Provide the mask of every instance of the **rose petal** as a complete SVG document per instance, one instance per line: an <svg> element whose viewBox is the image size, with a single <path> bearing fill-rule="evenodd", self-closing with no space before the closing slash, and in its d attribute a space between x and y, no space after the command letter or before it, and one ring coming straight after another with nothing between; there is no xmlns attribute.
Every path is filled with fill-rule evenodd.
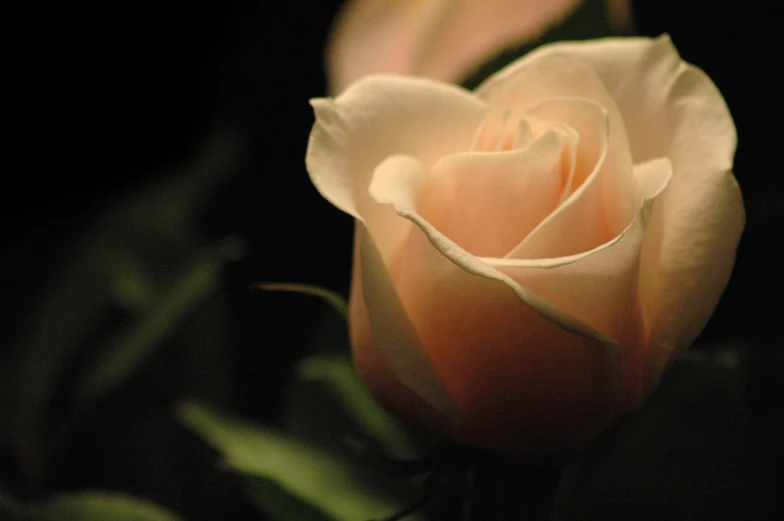
<svg viewBox="0 0 784 521"><path fill-rule="evenodd" d="M478 130L472 142L470 152L492 152L513 150L523 148L532 142L534 138L529 122L519 114L515 114L510 110L496 110L489 113Z"/></svg>
<svg viewBox="0 0 784 521"><path fill-rule="evenodd" d="M371 298L382 298L392 303L397 298L385 267L385 261L393 255L407 235L410 224L396 216L390 207L376 203L368 197L367 191L373 171L390 153L410 154L427 165L441 157L469 147L475 131L484 117L484 104L460 88L421 79L389 77L371 77L358 82L335 100L317 99L312 101L316 117L306 156L306 164L312 181L321 194L334 205L358 219L368 230L360 258L363 275L363 293ZM377 344L402 381L426 401L446 414L454 413L446 392L435 391L441 383L413 333L400 331L397 337L411 341L392 346L382 339ZM383 319L404 328L406 313L398 306L391 305L369 308L370 322L378 322L377 313L389 313Z"/></svg>
<svg viewBox="0 0 784 521"><path fill-rule="evenodd" d="M567 137L564 132L550 129L524 149L497 153L466 153L449 156L435 164L428 175L426 187L422 190L419 203L420 214L441 232L470 253L479 256L502 257L517 244L556 207L564 188L563 183L564 155Z"/></svg>
<svg viewBox="0 0 784 521"><path fill-rule="evenodd" d="M395 251L407 229L389 208L375 204L368 195L367 191L373 171L387 156L398 154L411 155L428 165L444 156L468 149L474 134L484 117L485 105L463 89L423 79L378 76L365 78L335 99L315 99L311 101L316 115L316 122L312 130L306 156L306 163L312 182L324 197L337 207L367 224L385 260Z"/></svg>
<svg viewBox="0 0 784 521"><path fill-rule="evenodd" d="M438 410L456 422L459 418L459 412L428 355L422 347L412 324L400 300L383 261L371 235L365 231L361 231L359 241L361 285L364 304L374 345L383 355L390 367L401 383L421 397Z"/></svg>
<svg viewBox="0 0 784 521"><path fill-rule="evenodd" d="M675 352L687 348L704 328L729 280L735 258L735 254L745 220L740 190L733 176L727 176L720 179L704 180L703 186L693 183L681 183L663 202L660 214L654 214L650 246L646 243L643 254L647 264L643 264L642 280L647 283L647 307L650 318L649 358L645 392L650 393L656 386L662 373L671 360ZM686 204L686 192L689 188L700 194L690 205ZM680 223L677 227L663 229L662 223L669 219ZM654 255L657 245L659 249L658 260ZM654 241L660 238L661 242L658 246Z"/></svg>
<svg viewBox="0 0 784 521"><path fill-rule="evenodd" d="M575 160L574 170L565 194L565 199L582 186L594 171L601 171L608 168L625 169L631 166L626 164L616 164L620 161L608 161L606 156L617 151L610 146L608 110L588 98L555 98L538 103L527 110L526 116L535 121L542 120L557 122L561 126L570 130L569 137L574 140ZM628 176L631 172L623 172ZM603 168L597 169L600 164Z"/></svg>
<svg viewBox="0 0 784 521"><path fill-rule="evenodd" d="M646 387L651 392L674 352L692 343L711 315L728 281L745 218L740 191L732 173L736 134L732 118L720 93L709 77L699 69L682 61L667 35L654 40L646 38L601 40L596 42L557 44L543 47L491 79L481 88L492 92L532 61L548 55L576 56L589 62L617 102L626 122L634 161L641 162L658 157L669 157L673 166L672 184L659 200L644 246L641 273L642 294L650 327L649 363Z"/></svg>
<svg viewBox="0 0 784 521"><path fill-rule="evenodd" d="M354 258L349 307L350 318L349 325L352 354L356 367L370 393L390 411L399 417L408 418L423 426L427 426L437 433L443 433L452 430L460 422L460 413L451 397L441 404L436 397L444 393L445 387L435 393L427 400L422 397L427 395L426 388L434 381L442 382L441 378L428 378L420 385L403 373L398 377L399 371L407 369L398 367L397 371L391 367L390 360L399 365L398 357L393 353L382 352L376 345L374 339L384 335L387 327L377 326L377 332L372 331L368 308L365 301L360 253L362 237L367 231L361 223L357 222L355 237ZM404 318L393 317L393 323L411 328L404 332L392 332L398 337L411 338L410 333L414 330L406 314ZM416 337L414 360L419 356L421 345ZM433 368L432 361L427 356L425 367ZM403 344L401 348L404 354L413 350ZM421 368L414 366L413 370L420 374ZM399 298L396 293L393 297L399 303ZM388 345L382 337L382 345ZM402 383L401 379L406 381L407 385ZM418 393L411 389L419 389ZM396 303L395 310L399 309Z"/></svg>
<svg viewBox="0 0 784 521"><path fill-rule="evenodd" d="M460 78L495 54L510 46L534 39L571 12L580 0L553 0L546 2L530 0L353 0L347 2L338 16L328 45L327 62L330 75L330 91L337 93L362 76L373 73L397 73L424 76L450 81Z"/></svg>

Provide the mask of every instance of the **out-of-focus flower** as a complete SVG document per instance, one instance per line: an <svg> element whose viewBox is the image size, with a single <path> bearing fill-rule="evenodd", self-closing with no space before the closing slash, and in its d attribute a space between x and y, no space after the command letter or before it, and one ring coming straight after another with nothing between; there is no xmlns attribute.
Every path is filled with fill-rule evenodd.
<svg viewBox="0 0 784 521"><path fill-rule="evenodd" d="M416 75L447 81L458 81L495 54L506 48L533 40L567 16L584 0L349 0L335 20L327 53L327 65L331 92L338 93L355 80L369 73L390 73ZM607 0L608 13L618 32L628 32L631 25L629 7L630 0Z"/></svg>

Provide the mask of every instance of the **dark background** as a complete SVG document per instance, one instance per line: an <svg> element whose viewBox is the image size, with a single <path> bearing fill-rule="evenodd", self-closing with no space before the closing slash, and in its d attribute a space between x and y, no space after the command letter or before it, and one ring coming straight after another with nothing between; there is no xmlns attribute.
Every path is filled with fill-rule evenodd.
<svg viewBox="0 0 784 521"><path fill-rule="evenodd" d="M104 408L91 428L65 457L62 468L44 481L9 487L22 499L69 488L98 487L126 490L174 507L193 520L240 517L248 506L237 503L238 486L213 469L214 456L167 417L172 401L185 393L206 394L244 414L268 421L279 415L283 380L324 312L320 304L295 295L261 296L247 290L251 283L270 280L310 282L348 294L352 221L318 197L303 168L307 138L313 118L307 99L325 94L322 47L339 1L234 1L193 4L140 1L133 4L32 13L19 23L25 35L18 47L19 72L6 80L20 91L5 101L22 117L8 128L26 147L10 151L0 198L3 231L0 282L3 292L0 338L5 344L17 337L46 285L81 234L106 207L129 191L190 163L217 134L237 145L227 175L200 207L197 221L207 241L235 233L245 239L245 257L225 267L218 313L229 313L236 347L215 371L220 377L176 363L184 348L163 350ZM769 1L638 0L634 19L640 34L654 36L667 31L684 58L706 70L723 92L738 127L739 143L735 171L746 201L747 223L732 280L713 319L697 344L704 349L731 344L750 349L780 349L782 280L779 253L784 222L784 180L781 171L781 56ZM0 461L7 483L23 482L20 464L9 456ZM224 382L228 390L205 392L205 378L214 388Z"/></svg>

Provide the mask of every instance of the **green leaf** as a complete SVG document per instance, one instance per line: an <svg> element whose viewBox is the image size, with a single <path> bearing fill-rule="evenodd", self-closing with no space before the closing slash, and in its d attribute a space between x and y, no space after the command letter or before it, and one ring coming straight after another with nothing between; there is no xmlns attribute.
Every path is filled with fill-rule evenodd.
<svg viewBox="0 0 784 521"><path fill-rule="evenodd" d="M562 23L549 29L539 38L533 41L526 42L519 46L504 51L474 72L461 84L470 90L475 88L491 75L527 53L544 44L561 41L595 39L614 35L608 16L605 0L584 0L577 7Z"/></svg>
<svg viewBox="0 0 784 521"><path fill-rule="evenodd" d="M381 445L388 455L402 458L419 457L422 448L398 421L387 413L369 393L357 372L351 360L342 356L313 356L303 359L297 366L296 371L299 378L305 381L320 382L337 398L343 411L347 412L354 423L362 432Z"/></svg>
<svg viewBox="0 0 784 521"><path fill-rule="evenodd" d="M29 506L26 513L26 519L33 521L181 521L179 517L167 510L150 502L114 493L92 491L69 494L64 494Z"/></svg>
<svg viewBox="0 0 784 521"><path fill-rule="evenodd" d="M179 407L178 414L182 421L222 454L227 465L232 469L251 477L268 479L296 500L310 504L330 518L341 521L358 521L385 517L399 510L400 502L389 493L381 490L361 471L335 455L267 428L221 414L201 405L186 403ZM283 515L279 510L284 502L274 498L268 506L265 502L263 507L277 516ZM260 501L265 500L262 493Z"/></svg>
<svg viewBox="0 0 784 521"><path fill-rule="evenodd" d="M315 296L322 299L328 304L344 319L348 319L349 308L345 298L333 291L322 287L313 285L296 283L261 283L254 286L254 288L264 291L277 291L292 292Z"/></svg>

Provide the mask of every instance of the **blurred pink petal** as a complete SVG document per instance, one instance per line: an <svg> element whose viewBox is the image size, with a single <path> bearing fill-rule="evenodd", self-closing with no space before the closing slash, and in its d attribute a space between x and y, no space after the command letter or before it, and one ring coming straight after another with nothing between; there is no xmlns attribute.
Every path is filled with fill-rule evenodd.
<svg viewBox="0 0 784 521"><path fill-rule="evenodd" d="M327 65L331 92L339 93L354 81L365 75L373 73L394 73L424 76L447 81L458 80L504 49L536 38L566 17L582 0L349 0L337 17L328 46Z"/></svg>

